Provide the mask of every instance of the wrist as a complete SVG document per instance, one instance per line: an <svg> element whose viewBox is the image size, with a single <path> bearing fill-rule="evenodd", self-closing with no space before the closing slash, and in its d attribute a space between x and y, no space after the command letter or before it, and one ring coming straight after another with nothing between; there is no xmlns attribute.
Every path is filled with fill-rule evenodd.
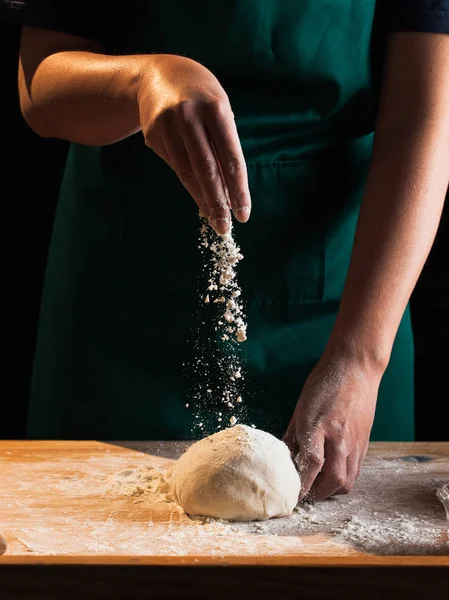
<svg viewBox="0 0 449 600"><path fill-rule="evenodd" d="M145 102L149 101L148 94L152 100L161 100L160 95L164 91L161 85L166 77L166 72L170 70L173 62L183 58L174 55L160 54L147 54L145 55L136 55L132 57L132 65L129 73L131 86L129 87L134 95L135 101L139 104L143 92L145 95Z"/></svg>
<svg viewBox="0 0 449 600"><path fill-rule="evenodd" d="M125 84L130 101L134 104L138 111L141 100L142 91L145 90L151 89L151 81L154 77L154 57L151 55L137 55L132 57L127 71Z"/></svg>
<svg viewBox="0 0 449 600"><path fill-rule="evenodd" d="M388 365L392 348L387 343L383 343L368 337L362 338L346 332L341 332L333 331L330 337L323 354L323 359L333 361L338 360L357 369L374 376L381 378Z"/></svg>

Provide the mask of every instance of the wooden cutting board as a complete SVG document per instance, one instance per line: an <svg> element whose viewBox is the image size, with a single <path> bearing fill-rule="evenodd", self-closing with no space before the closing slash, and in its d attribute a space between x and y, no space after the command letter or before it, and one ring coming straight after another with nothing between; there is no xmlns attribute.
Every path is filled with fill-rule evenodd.
<svg viewBox="0 0 449 600"><path fill-rule="evenodd" d="M178 443L103 443L92 441L0 442L0 530L7 539L8 547L2 560L40 560L45 557L54 562L69 556L88 565L100 557L134 558L177 564L214 563L296 564L308 558L328 561L343 558L354 561L380 555L385 562L390 555L439 557L449 565L449 547L445 513L435 494L437 488L449 481L449 443L372 443L357 488L348 496L342 496L295 514L292 518L235 527L220 523L204 523L189 518L173 503L156 501L146 494L127 495L127 488L122 486L123 477L133 477L142 470L157 467L165 470L187 445Z"/></svg>

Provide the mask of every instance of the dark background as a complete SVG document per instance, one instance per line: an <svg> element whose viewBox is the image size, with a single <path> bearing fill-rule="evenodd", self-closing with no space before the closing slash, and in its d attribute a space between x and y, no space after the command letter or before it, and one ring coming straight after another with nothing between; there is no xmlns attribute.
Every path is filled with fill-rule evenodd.
<svg viewBox="0 0 449 600"><path fill-rule="evenodd" d="M57 140L39 139L24 122L20 113L17 92L17 69L19 33L18 27L0 24L0 117L1 235L2 279L4 283L1 337L4 355L2 363L0 439L24 438L28 395L41 291L54 211L68 144ZM449 206L445 211L436 241L411 301L416 348L416 439L421 440L449 440L449 390L447 385L449 370Z"/></svg>

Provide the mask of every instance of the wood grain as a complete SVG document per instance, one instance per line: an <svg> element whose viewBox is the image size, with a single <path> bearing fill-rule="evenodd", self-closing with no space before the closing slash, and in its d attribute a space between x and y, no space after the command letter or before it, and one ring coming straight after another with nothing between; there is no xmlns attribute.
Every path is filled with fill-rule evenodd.
<svg viewBox="0 0 449 600"><path fill-rule="evenodd" d="M219 524L212 530L199 527L176 506L169 504L149 504L139 497L127 496L110 484L122 470L168 466L187 447L184 443L64 441L0 442L0 465L3 483L0 492L0 530L8 540L7 556L23 556L30 560L46 555L80 557L88 563L96 556L149 557L160 564L196 564L209 564L208 560L238 564L271 564L280 559L282 564L299 564L307 557L350 557L395 554L449 556L444 511L435 494L436 489L449 478L449 443L372 444L356 489L350 496L337 498L319 508L329 520L317 523L300 523L301 527L284 528L276 536L265 532L243 531L231 536L226 528ZM335 526L361 514L368 504L380 520L399 514L409 515L440 529L441 535L418 546L407 545L407 539L399 548L389 548L388 541L368 539L368 544L335 536ZM238 563L247 558L258 563Z"/></svg>
<svg viewBox="0 0 449 600"><path fill-rule="evenodd" d="M364 498L374 498L381 518L397 511L419 516L442 530L432 547L424 547L421 555L404 545L402 555L393 555L384 547L366 549L348 541L335 539L331 528L322 523L292 534L274 536L245 533L234 538L212 533L204 536L201 528L182 513L166 506L150 507L138 498L124 496L110 489L111 478L124 469L167 466L186 448L184 443L109 442L8 442L0 442L0 471L2 475L0 494L0 530L7 536L8 550L0 559L0 600L21 597L29 599L142 598L204 598L255 597L261 599L273 596L315 598L375 599L397 598L446 598L449 584L449 548L445 527L444 510L435 497L435 489L449 479L449 443L372 444L359 484L351 496L336 499L336 519L343 521L366 505ZM164 554L164 547L177 552ZM228 550L220 553L220 545ZM181 543L175 543L181 533Z"/></svg>

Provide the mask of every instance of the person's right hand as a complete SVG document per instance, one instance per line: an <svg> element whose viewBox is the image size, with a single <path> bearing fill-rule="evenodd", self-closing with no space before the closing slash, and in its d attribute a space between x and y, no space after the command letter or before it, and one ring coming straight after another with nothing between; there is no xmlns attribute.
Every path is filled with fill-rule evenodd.
<svg viewBox="0 0 449 600"><path fill-rule="evenodd" d="M152 60L148 68L139 78L137 97L142 131L146 144L169 164L196 202L202 215L206 217L217 233L224 234L230 229L231 210L238 221L245 222L249 219L251 205L246 166L229 100L218 80L210 71L195 61L180 56L162 55L156 60Z"/></svg>

